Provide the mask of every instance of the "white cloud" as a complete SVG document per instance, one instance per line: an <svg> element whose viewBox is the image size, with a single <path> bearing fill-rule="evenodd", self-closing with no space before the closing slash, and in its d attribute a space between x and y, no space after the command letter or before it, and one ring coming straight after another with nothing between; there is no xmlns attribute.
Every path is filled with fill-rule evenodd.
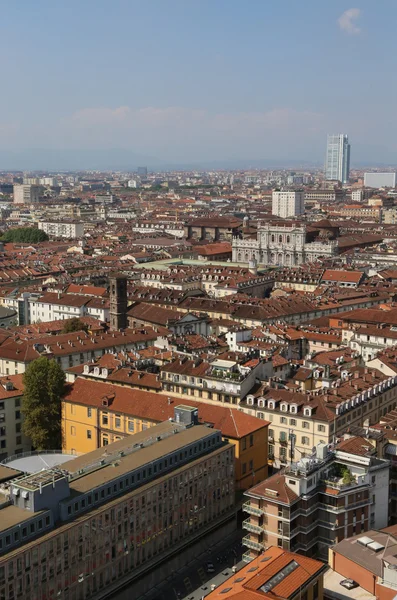
<svg viewBox="0 0 397 600"><path fill-rule="evenodd" d="M361 30L356 24L356 20L360 17L361 11L357 8L351 8L347 10L339 17L338 22L340 29L351 35L359 34Z"/></svg>

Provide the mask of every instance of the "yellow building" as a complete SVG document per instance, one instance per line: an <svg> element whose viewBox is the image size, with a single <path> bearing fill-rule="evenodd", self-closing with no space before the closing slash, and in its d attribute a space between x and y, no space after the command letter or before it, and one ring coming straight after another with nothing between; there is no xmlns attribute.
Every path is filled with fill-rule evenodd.
<svg viewBox="0 0 397 600"><path fill-rule="evenodd" d="M70 385L62 403L63 451L70 453L85 453L109 444L124 437L144 430L174 416L175 406L182 405L198 408L200 422L221 430L223 439L228 441L235 446L235 457L236 489L245 490L267 478L268 472L268 422L235 409L223 406L216 406L184 399L170 398L160 394L115 385L105 382L78 378Z"/></svg>

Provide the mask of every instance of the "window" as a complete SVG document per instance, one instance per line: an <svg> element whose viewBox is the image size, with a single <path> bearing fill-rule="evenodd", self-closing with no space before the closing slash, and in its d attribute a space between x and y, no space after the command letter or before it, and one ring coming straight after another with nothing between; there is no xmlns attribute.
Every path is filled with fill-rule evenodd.
<svg viewBox="0 0 397 600"><path fill-rule="evenodd" d="M269 429L268 434L269 439L274 439L274 431L273 429Z"/></svg>
<svg viewBox="0 0 397 600"><path fill-rule="evenodd" d="M89 406L87 409L87 417L90 418L92 417L92 410Z"/></svg>
<svg viewBox="0 0 397 600"><path fill-rule="evenodd" d="M15 419L18 420L21 418L21 414L19 410L18 409L15 413Z"/></svg>
<svg viewBox="0 0 397 600"><path fill-rule="evenodd" d="M103 413L102 414L102 424L107 426L108 424L108 414L109 413L105 412Z"/></svg>
<svg viewBox="0 0 397 600"><path fill-rule="evenodd" d="M254 465L253 466L253 462L252 458L249 462L249 470L252 471L253 471Z"/></svg>
<svg viewBox="0 0 397 600"><path fill-rule="evenodd" d="M134 432L134 421L130 420L132 421L128 421L128 431L130 432Z"/></svg>
<svg viewBox="0 0 397 600"><path fill-rule="evenodd" d="M71 426L71 435L74 436L76 435L76 430L75 426Z"/></svg>
<svg viewBox="0 0 397 600"><path fill-rule="evenodd" d="M254 444L254 436L252 433L250 436L250 446L252 447Z"/></svg>
<svg viewBox="0 0 397 600"><path fill-rule="evenodd" d="M280 441L284 442L287 441L287 433L282 431L281 433L280 431Z"/></svg>
<svg viewBox="0 0 397 600"><path fill-rule="evenodd" d="M284 424L288 424L286 423L288 422L286 417L280 417L280 423Z"/></svg>
<svg viewBox="0 0 397 600"><path fill-rule="evenodd" d="M308 445L310 442L309 438L306 436L302 436L302 445Z"/></svg>
<svg viewBox="0 0 397 600"><path fill-rule="evenodd" d="M324 425L318 425L318 431L321 432L325 432L326 429Z"/></svg>
<svg viewBox="0 0 397 600"><path fill-rule="evenodd" d="M115 420L115 426L116 428L120 428L121 426L121 420L120 415L116 415Z"/></svg>
<svg viewBox="0 0 397 600"><path fill-rule="evenodd" d="M302 424L303 428L309 429L310 427L310 426L309 422L304 421Z"/></svg>
<svg viewBox="0 0 397 600"><path fill-rule="evenodd" d="M247 470L247 466L246 463L243 463L242 468L242 474L245 475Z"/></svg>
<svg viewBox="0 0 397 600"><path fill-rule="evenodd" d="M296 419L290 419L290 425L295 426L296 426L297 422Z"/></svg>
<svg viewBox="0 0 397 600"><path fill-rule="evenodd" d="M91 430L87 430L87 439L92 439L92 434Z"/></svg>
<svg viewBox="0 0 397 600"><path fill-rule="evenodd" d="M246 450L247 446L247 439L244 437L242 441L242 450Z"/></svg>

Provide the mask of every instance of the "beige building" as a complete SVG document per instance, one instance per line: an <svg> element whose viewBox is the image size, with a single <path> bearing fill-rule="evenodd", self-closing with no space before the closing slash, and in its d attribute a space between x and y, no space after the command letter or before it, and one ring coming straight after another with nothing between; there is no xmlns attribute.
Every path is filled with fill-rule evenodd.
<svg viewBox="0 0 397 600"><path fill-rule="evenodd" d="M14 185L14 203L23 204L28 204L36 202L39 202L41 190L41 187L37 185L23 184Z"/></svg>
<svg viewBox="0 0 397 600"><path fill-rule="evenodd" d="M31 442L22 432L22 424L23 420L22 407L23 386L21 374L0 379L0 462L9 457L31 450Z"/></svg>
<svg viewBox="0 0 397 600"><path fill-rule="evenodd" d="M278 468L289 462L311 454L313 448L319 444L330 443L352 426L370 425L378 422L380 417L397 406L397 376L388 376L375 369L356 367L341 369L339 381L328 381L329 386L302 393L267 387L247 396L240 406L247 413L269 421L269 457ZM327 385L327 381L323 378L323 386Z"/></svg>
<svg viewBox="0 0 397 600"><path fill-rule="evenodd" d="M129 589L132 597L145 593L170 573L172 567L163 563L179 558L181 567L189 552L189 547L206 534L234 520L234 465L233 446L222 441L220 432L203 425L193 425L167 421L151 428L150 432L142 432L108 446L105 452L102 448L63 463L62 469L54 468L27 475L1 466L1 480L8 480L0 507L0 599L23 598L34 600L57 598L64 600L98 599L119 586L134 581ZM194 415L186 414L187 419L194 419Z"/></svg>
<svg viewBox="0 0 397 600"><path fill-rule="evenodd" d="M325 444L319 444L309 459L301 459L288 465L282 474L277 474L244 493L250 500L242 507L249 516L242 524L249 534L242 541L249 549L244 558L248 561L257 556L268 546L272 545L327 560L328 548L343 539L372 528L380 529L388 526L389 461L376 458L375 449L368 441L358 436L343 441L330 452Z"/></svg>

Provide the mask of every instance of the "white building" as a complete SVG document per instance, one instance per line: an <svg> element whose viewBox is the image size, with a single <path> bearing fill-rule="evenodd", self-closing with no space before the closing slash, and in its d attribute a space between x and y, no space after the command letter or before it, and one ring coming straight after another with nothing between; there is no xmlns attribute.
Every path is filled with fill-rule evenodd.
<svg viewBox="0 0 397 600"><path fill-rule="evenodd" d="M14 203L23 204L28 204L36 202L39 202L41 189L40 186L28 184L18 184L14 186L13 190L14 196Z"/></svg>
<svg viewBox="0 0 397 600"><path fill-rule="evenodd" d="M275 190L272 194L272 214L284 218L296 217L304 213L304 192L302 191Z"/></svg>
<svg viewBox="0 0 397 600"><path fill-rule="evenodd" d="M45 177L40 179L40 184L46 186L52 187L56 187L58 184L57 179L53 177Z"/></svg>
<svg viewBox="0 0 397 600"><path fill-rule="evenodd" d="M139 187L139 184L137 180L132 179L130 180L129 180L127 184L128 188L133 188L135 189Z"/></svg>
<svg viewBox="0 0 397 600"><path fill-rule="evenodd" d="M347 183L349 179L350 161L350 145L348 141L348 136L344 134L327 135L327 145L325 169L325 180L338 181L343 183Z"/></svg>
<svg viewBox="0 0 397 600"><path fill-rule="evenodd" d="M364 183L365 187L376 188L381 188L385 187L396 188L396 172L368 173L364 173Z"/></svg>
<svg viewBox="0 0 397 600"><path fill-rule="evenodd" d="M235 237L232 242L232 262L247 263L252 260L256 260L258 264L267 265L296 266L308 262L314 262L322 257L331 257L337 254L338 248L337 240L322 238L312 241L307 241L306 228L305 224L293 222L265 223L258 222L257 239L242 239Z"/></svg>
<svg viewBox="0 0 397 600"><path fill-rule="evenodd" d="M46 233L51 237L62 237L70 239L75 238L81 238L84 234L84 223L80 222L72 221L43 221L38 223L38 228L42 230Z"/></svg>

